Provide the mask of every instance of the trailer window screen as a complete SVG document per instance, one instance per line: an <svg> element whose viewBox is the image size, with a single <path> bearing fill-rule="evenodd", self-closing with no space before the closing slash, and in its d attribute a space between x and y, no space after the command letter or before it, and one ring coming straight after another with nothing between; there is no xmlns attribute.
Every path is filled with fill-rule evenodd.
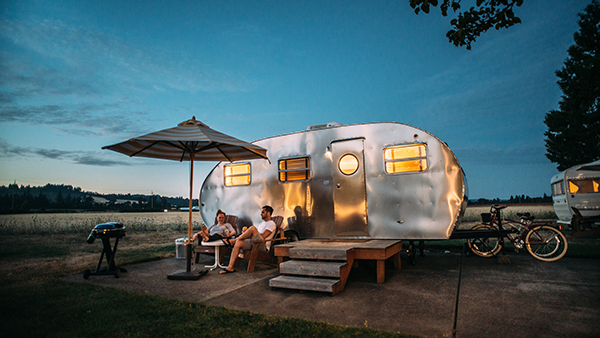
<svg viewBox="0 0 600 338"><path fill-rule="evenodd" d="M598 193L600 185L600 178L588 178L590 179L585 179L569 180L569 191L571 194L588 193Z"/></svg>
<svg viewBox="0 0 600 338"><path fill-rule="evenodd" d="M279 160L278 164L279 172L279 180L282 182L299 181L306 180L310 179L310 157L301 157L299 158L295 158L285 159Z"/></svg>
<svg viewBox="0 0 600 338"><path fill-rule="evenodd" d="M394 146L385 148L384 151L385 169L388 174L415 172L421 172L427 170L427 148L426 144L412 144L410 145Z"/></svg>
<svg viewBox="0 0 600 338"><path fill-rule="evenodd" d="M552 184L552 195L554 196L566 194L565 193L563 181L559 181Z"/></svg>
<svg viewBox="0 0 600 338"><path fill-rule="evenodd" d="M224 166L224 172L225 186L230 186L249 185L251 181L250 170L250 163L237 163L235 164L228 164Z"/></svg>

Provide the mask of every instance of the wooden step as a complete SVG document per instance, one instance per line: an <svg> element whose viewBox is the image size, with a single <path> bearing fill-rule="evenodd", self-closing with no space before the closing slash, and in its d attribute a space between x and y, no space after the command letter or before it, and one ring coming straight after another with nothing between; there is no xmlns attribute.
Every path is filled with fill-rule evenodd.
<svg viewBox="0 0 600 338"><path fill-rule="evenodd" d="M342 282L338 279L320 278L315 278L291 276L279 276L269 280L269 286L276 288L283 288L299 290L313 291L337 293L337 286Z"/></svg>
<svg viewBox="0 0 600 338"><path fill-rule="evenodd" d="M348 264L345 262L330 262L309 261L301 260L290 260L280 264L280 274L297 275L309 276L330 277L341 278L341 269Z"/></svg>
<svg viewBox="0 0 600 338"><path fill-rule="evenodd" d="M294 259L303 259L326 260L331 260L346 261L347 259L348 249L344 248L319 248L295 247L289 249L289 258Z"/></svg>

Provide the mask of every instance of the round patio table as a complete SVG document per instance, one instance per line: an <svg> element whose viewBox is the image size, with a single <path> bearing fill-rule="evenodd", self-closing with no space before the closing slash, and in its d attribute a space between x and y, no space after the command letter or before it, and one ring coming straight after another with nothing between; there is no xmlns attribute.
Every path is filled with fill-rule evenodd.
<svg viewBox="0 0 600 338"><path fill-rule="evenodd" d="M214 241L206 242L202 241L201 244L203 246L213 246L215 249L214 256L215 254L215 261L213 265L211 266L207 265L204 267L212 269L219 267L221 268L225 268L228 266L221 265L220 260L220 247L225 245L222 240L216 240L218 241Z"/></svg>

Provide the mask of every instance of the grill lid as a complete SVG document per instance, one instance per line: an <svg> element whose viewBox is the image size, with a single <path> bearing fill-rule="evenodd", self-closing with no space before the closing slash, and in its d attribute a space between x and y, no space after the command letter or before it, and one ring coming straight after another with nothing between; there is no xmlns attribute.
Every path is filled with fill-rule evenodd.
<svg viewBox="0 0 600 338"><path fill-rule="evenodd" d="M122 223L116 222L109 222L107 223L99 224L95 226L90 235L90 237L102 238L117 237L121 237L125 236L125 228ZM88 243L94 242L88 238Z"/></svg>
<svg viewBox="0 0 600 338"><path fill-rule="evenodd" d="M120 230L124 228L123 224L118 222L107 222L109 223L105 223L96 225L94 229L97 230Z"/></svg>

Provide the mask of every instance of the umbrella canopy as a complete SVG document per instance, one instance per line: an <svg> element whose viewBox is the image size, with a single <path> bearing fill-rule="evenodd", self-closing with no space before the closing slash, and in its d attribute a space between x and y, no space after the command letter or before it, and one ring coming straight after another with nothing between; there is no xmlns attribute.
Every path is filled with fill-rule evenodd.
<svg viewBox="0 0 600 338"><path fill-rule="evenodd" d="M155 132L102 148L122 153L131 157L136 156L181 161L232 161L262 158L267 159L266 149L235 138L214 130L192 117L192 119L180 123L176 127Z"/></svg>
<svg viewBox="0 0 600 338"><path fill-rule="evenodd" d="M173 279L195 279L196 276L190 276L191 264L192 211L193 183L193 161L234 161L254 159L268 159L266 149L246 142L216 131L192 117L192 119L180 123L176 127L155 132L127 140L123 142L101 148L112 150L132 157L136 156L179 161L190 161L190 188L187 257L187 271L175 273Z"/></svg>

